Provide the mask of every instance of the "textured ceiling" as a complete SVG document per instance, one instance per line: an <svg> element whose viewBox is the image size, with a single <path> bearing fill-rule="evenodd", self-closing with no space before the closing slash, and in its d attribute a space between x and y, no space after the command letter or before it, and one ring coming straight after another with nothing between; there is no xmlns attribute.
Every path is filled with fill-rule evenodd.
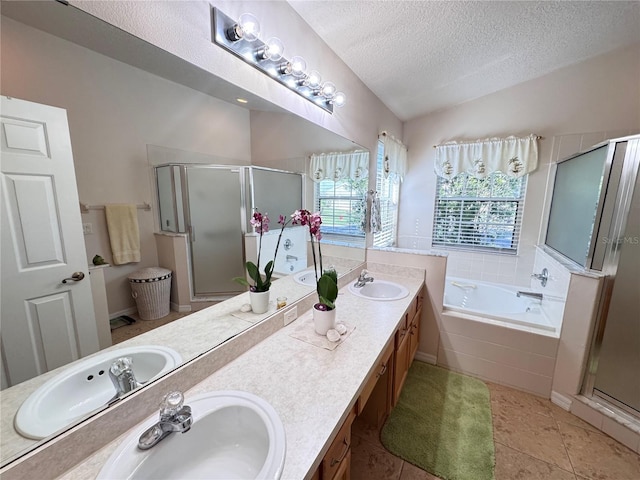
<svg viewBox="0 0 640 480"><path fill-rule="evenodd" d="M311 27L360 78L401 120L406 120L483 96L546 74L555 70L626 45L640 42L640 1L403 1L393 0L379 1L289 0L291 5Z"/></svg>

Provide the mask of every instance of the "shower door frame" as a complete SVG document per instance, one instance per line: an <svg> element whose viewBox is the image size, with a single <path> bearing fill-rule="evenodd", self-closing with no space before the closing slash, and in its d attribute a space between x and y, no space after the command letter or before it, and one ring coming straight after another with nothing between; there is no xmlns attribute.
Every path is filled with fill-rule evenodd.
<svg viewBox="0 0 640 480"><path fill-rule="evenodd" d="M617 248L617 242L606 241L605 238L618 238L625 233L633 193L640 167L640 136L636 135L607 141L611 146L626 142L619 184L617 190L609 225L599 226L598 237L592 240L592 244L606 244L606 249L600 272L605 275L600 296L587 364L584 372L581 393L587 397L599 403L616 408L635 417L639 416L639 411L599 390L595 386L602 345L606 327L609 308L612 297L620 256L620 248ZM613 158L614 148L610 147L611 151L609 158ZM601 210L602 204L597 208Z"/></svg>

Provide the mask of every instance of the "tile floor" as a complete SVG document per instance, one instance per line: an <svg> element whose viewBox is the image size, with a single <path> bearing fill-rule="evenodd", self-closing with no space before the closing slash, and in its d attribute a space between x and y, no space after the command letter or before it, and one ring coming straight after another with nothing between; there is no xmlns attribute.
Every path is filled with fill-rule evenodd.
<svg viewBox="0 0 640 480"><path fill-rule="evenodd" d="M490 390L496 458L495 480L640 480L640 456L575 416L556 406L548 400L503 386L487 383ZM379 433L356 418L352 431L352 451L351 480L439 480L438 478L408 463L386 451L379 440Z"/></svg>

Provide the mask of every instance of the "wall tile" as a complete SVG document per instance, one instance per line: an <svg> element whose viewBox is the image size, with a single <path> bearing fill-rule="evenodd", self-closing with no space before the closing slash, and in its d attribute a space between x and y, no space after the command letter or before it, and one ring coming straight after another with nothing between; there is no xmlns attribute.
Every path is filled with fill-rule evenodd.
<svg viewBox="0 0 640 480"><path fill-rule="evenodd" d="M502 368L501 382L519 389L523 389L541 396L549 398L551 393L552 378L548 376L544 376L518 369L506 366Z"/></svg>

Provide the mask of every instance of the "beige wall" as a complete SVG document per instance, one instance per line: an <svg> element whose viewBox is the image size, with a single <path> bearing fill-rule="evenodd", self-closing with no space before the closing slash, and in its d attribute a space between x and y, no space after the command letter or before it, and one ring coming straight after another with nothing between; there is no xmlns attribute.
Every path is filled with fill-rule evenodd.
<svg viewBox="0 0 640 480"><path fill-rule="evenodd" d="M6 18L2 16L2 94L67 109L80 201L92 205L103 205L107 203L154 203L153 171L147 160L147 145L157 145L227 158L229 163L251 163L249 112L196 91L163 79ZM158 265L156 243L154 237L154 212L140 210L138 215L141 237L141 263L107 268L105 274L110 315L134 307L126 277L138 268ZM92 223L94 234L85 235L88 261L98 253L110 262L111 256L103 210L82 214L83 222Z"/></svg>
<svg viewBox="0 0 640 480"><path fill-rule="evenodd" d="M401 191L399 233L401 247L430 248L436 176L433 170L435 151L433 146L451 140L470 140L495 136L538 134L545 138L539 142L539 169L529 176L523 221L522 237L519 257L510 259L494 255L464 254L455 253L449 256L449 268L459 265L475 265L475 271L484 273L482 279L528 285L528 277L533 267L536 245L540 233L549 165L552 157L554 137L582 132L608 132L614 135L618 132L640 131L640 44L564 68L548 75L458 106L409 121L404 126L404 142L409 146L409 170Z"/></svg>
<svg viewBox="0 0 640 480"><path fill-rule="evenodd" d="M311 29L285 1L249 1L229 0L170 2L155 1L151 2L130 1L98 2L83 0L71 0L71 4L128 32L164 49L217 76L335 133L374 151L377 144L377 134L384 129L397 136L402 135L402 123L362 82L342 61ZM277 36L285 43L285 56L299 55L305 58L309 67L318 70L326 80L332 80L347 96L347 105L329 114L211 42L211 5L219 7L225 13L234 18L245 12L252 12L260 21L264 37Z"/></svg>

